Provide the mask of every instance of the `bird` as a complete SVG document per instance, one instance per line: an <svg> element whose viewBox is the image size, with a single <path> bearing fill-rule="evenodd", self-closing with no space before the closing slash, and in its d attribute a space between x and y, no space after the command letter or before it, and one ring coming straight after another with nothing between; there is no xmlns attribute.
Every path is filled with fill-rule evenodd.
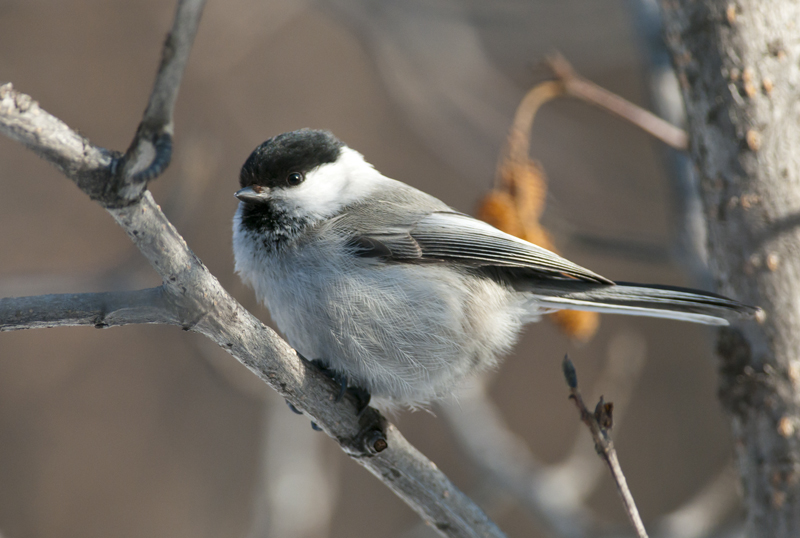
<svg viewBox="0 0 800 538"><path fill-rule="evenodd" d="M541 247L512 236L452 208L435 197L380 173L359 154L326 130L300 129L269 138L252 152L241 169L238 207L233 220L233 248L236 272L268 309L278 328L302 357L315 361L345 387L350 385L364 391L378 409L419 408L450 394L467 378L494 367L512 349L524 325L538 320L543 314L565 309L665 318L714 325L727 325L730 320L752 318L759 310L717 294L676 287L615 282Z"/></svg>

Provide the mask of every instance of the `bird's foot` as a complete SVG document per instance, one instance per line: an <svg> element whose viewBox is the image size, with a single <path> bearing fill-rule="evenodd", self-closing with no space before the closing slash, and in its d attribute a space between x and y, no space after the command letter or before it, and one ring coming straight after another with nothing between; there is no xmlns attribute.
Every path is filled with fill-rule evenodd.
<svg viewBox="0 0 800 538"><path fill-rule="evenodd" d="M300 415L304 414L299 410L291 403L287 400L285 400L285 401L287 405L293 413L295 413L299 415Z"/></svg>
<svg viewBox="0 0 800 538"><path fill-rule="evenodd" d="M317 367L322 373L331 379L340 387L334 401L339 403L347 392L356 400L357 410L357 416L360 418L368 407L371 399L370 393L364 388L357 386L349 386L349 378L345 375L339 373L333 370L321 359L308 360L301 356L303 359ZM299 414L303 414L287 400L286 402L292 412ZM311 422L312 429L316 431L322 431L316 423Z"/></svg>
<svg viewBox="0 0 800 538"><path fill-rule="evenodd" d="M347 392L352 395L357 403L358 415L360 416L368 406L371 399L370 393L364 388L354 385L349 385L349 380L348 376L339 373L329 368L327 364L320 359L315 359L310 362L319 368L321 372L334 381L339 387L339 391L334 401L339 403Z"/></svg>

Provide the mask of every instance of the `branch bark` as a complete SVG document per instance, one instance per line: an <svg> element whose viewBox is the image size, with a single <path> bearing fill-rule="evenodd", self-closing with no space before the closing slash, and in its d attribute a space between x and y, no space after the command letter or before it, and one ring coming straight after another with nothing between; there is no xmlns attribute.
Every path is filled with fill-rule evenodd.
<svg viewBox="0 0 800 538"><path fill-rule="evenodd" d="M118 325L137 322L175 324L211 338L336 440L347 454L381 480L442 535L454 537L503 537L498 527L429 460L406 441L400 432L373 408L358 413L358 403L349 395L337 402L338 386L302 358L284 341L234 300L189 248L146 189L146 182L159 174L168 163L168 147L158 147L158 138L142 134L141 124L132 148L142 136L153 144L153 152L133 150L137 162L148 162L147 166L130 165L131 149L126 156L96 147L37 105L31 98L6 85L0 87L0 132L22 143L53 164L89 196L100 203L128 235L164 281L161 287L133 292L45 296L3 300L0 304L0 328L14 329L72 325ZM157 120L153 133L171 134L172 106L201 13L203 0L181 0L174 25L166 44L154 93L142 124L148 124L151 113Z"/></svg>
<svg viewBox="0 0 800 538"><path fill-rule="evenodd" d="M14 298L0 298L0 331L5 331L34 328L48 328L62 326L91 326L102 328L132 324L162 324L181 325L176 305L168 303L162 286L138 291L131 291L73 294L56 294Z"/></svg>
<svg viewBox="0 0 800 538"><path fill-rule="evenodd" d="M692 157L700 173L703 204L708 223L711 268L723 292L763 308L767 317L760 323L741 323L719 333L720 397L731 418L747 516L748 535L780 538L800 535L800 358L797 353L800 345L800 230L797 226L800 207L800 127L797 121L800 110L800 41L797 36L800 8L797 2L778 0L739 0L735 3L719 0L662 0L667 40L682 87L690 125Z"/></svg>
<svg viewBox="0 0 800 538"><path fill-rule="evenodd" d="M185 0L178 3L177 11L172 28L162 48L162 57L157 76L148 104L134 138L121 163L120 175L123 180L124 187L118 189L118 193L124 198L134 200L140 196L148 181L160 175L170 163L172 150L173 114L181 82L203 11L205 0Z"/></svg>

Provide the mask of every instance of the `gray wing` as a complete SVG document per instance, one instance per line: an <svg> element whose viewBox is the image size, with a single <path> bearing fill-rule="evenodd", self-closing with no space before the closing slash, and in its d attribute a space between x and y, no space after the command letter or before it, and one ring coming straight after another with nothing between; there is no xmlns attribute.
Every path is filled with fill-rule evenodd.
<svg viewBox="0 0 800 538"><path fill-rule="evenodd" d="M527 291L535 295L539 305L557 310L570 309L649 316L720 325L728 324L727 319L753 317L758 310L721 296L695 290L638 284L614 283L547 250L505 233L487 224L452 210L438 200L410 188L397 188L380 202L353 208L330 223L352 248L354 255L379 259L387 263L456 263L464 266L482 268L506 281L519 291Z"/></svg>
<svg viewBox="0 0 800 538"><path fill-rule="evenodd" d="M407 224L389 222L391 215L376 216L376 226L360 226L361 230L352 234L350 242L358 256L382 258L387 261L402 262L429 262L444 261L476 267L514 268L559 278L572 278L584 281L611 284L610 280L565 259L543 248L505 233L483 222L463 214L451 211L434 211L425 215L419 215L418 221Z"/></svg>

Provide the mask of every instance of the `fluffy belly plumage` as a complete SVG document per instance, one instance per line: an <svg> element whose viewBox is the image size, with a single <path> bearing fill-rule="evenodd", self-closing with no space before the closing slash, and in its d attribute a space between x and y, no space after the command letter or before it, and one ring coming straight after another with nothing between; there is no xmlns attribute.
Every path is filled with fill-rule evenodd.
<svg viewBox="0 0 800 538"><path fill-rule="evenodd" d="M364 267L354 266L314 270L314 264L292 264L306 269L299 271L286 267L260 273L253 283L259 296L265 300L273 318L292 346L308 359L320 359L340 374L346 375L351 383L369 391L379 406L422 405L450 390L453 384L473 372L494 366L515 342L526 312L516 295L497 282L443 267L404 265L392 265Z"/></svg>

